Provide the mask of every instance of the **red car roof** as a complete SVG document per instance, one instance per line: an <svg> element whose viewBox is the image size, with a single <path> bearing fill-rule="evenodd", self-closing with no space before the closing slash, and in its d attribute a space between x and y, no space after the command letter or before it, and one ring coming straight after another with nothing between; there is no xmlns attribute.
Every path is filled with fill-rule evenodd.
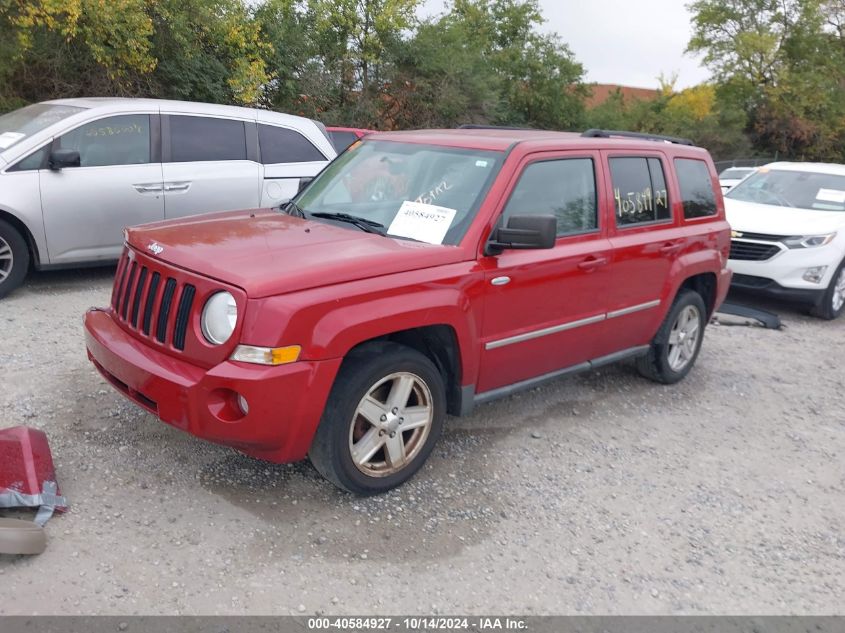
<svg viewBox="0 0 845 633"><path fill-rule="evenodd" d="M526 149L553 150L562 147L600 149L617 149L646 150L671 146L675 153L693 153L704 152L701 148L644 139L616 137L607 138L585 137L576 132L546 131L542 130L497 128L483 129L443 129L385 132L375 132L368 135L367 139L438 145L442 146L493 151L506 151L516 143L529 145Z"/></svg>

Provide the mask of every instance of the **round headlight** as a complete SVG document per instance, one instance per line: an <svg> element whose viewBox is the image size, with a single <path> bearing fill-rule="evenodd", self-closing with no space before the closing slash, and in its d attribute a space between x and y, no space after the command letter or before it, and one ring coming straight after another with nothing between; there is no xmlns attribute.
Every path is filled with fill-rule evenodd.
<svg viewBox="0 0 845 633"><path fill-rule="evenodd" d="M202 333L209 342L216 345L224 344L233 333L237 322L237 306L234 298L229 292L221 291L211 296L207 301L203 309L201 321Z"/></svg>

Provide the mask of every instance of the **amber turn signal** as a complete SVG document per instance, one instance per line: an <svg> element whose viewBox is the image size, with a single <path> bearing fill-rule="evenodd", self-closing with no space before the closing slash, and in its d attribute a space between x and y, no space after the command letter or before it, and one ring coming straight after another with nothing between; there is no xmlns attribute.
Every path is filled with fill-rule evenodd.
<svg viewBox="0 0 845 633"><path fill-rule="evenodd" d="M273 348L245 345L239 345L235 350L231 356L231 360L256 364L271 365L279 365L292 363L297 361L301 352L301 346L296 345L283 347Z"/></svg>

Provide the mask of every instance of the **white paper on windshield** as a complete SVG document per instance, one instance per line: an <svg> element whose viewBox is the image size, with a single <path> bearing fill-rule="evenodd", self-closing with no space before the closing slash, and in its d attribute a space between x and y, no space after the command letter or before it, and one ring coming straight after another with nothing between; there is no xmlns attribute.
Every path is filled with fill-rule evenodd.
<svg viewBox="0 0 845 633"><path fill-rule="evenodd" d="M845 204L845 191L832 189L825 189L823 188L818 191L816 198L817 200Z"/></svg>
<svg viewBox="0 0 845 633"><path fill-rule="evenodd" d="M433 244L441 244L456 215L456 210L420 202L404 201L388 230L388 234L400 237L405 237Z"/></svg>
<svg viewBox="0 0 845 633"><path fill-rule="evenodd" d="M22 133L8 132L4 133L0 134L0 149L5 149L9 147L27 135Z"/></svg>

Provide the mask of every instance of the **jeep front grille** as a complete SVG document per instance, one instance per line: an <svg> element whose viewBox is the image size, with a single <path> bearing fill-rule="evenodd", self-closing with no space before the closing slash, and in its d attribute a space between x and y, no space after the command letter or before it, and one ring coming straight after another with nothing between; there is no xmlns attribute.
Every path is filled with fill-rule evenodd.
<svg viewBox="0 0 845 633"><path fill-rule="evenodd" d="M184 350L191 312L196 292L195 286L189 283L182 283L176 279L132 260L125 251L118 265L112 303L113 310L124 326L148 336L153 333L157 341L164 345L170 344L177 350Z"/></svg>

